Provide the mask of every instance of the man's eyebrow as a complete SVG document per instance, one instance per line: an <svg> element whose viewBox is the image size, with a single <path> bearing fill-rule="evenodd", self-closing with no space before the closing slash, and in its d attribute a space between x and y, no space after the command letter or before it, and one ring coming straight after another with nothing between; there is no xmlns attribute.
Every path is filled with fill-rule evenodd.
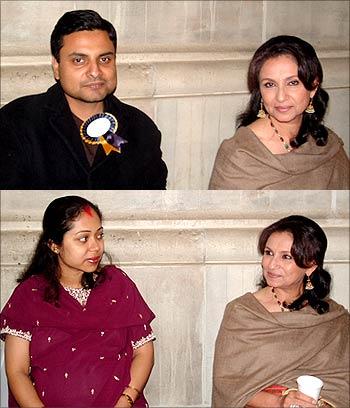
<svg viewBox="0 0 350 408"><path fill-rule="evenodd" d="M84 57L88 57L88 54L74 51L67 55L70 57L73 56ZM107 56L111 55L114 56L115 54L116 53L111 51L107 51L100 54L99 53L99 57L103 56Z"/></svg>
<svg viewBox="0 0 350 408"><path fill-rule="evenodd" d="M82 53L73 51L72 53L68 54L68 56L87 56L87 54Z"/></svg>

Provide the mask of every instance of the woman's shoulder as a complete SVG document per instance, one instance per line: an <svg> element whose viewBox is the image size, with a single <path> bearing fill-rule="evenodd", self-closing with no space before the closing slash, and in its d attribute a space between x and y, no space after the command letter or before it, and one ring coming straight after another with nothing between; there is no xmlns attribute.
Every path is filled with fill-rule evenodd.
<svg viewBox="0 0 350 408"><path fill-rule="evenodd" d="M344 148L344 142L340 136L333 130L327 127L326 128L326 129L328 133L328 140L326 145L324 146L327 147L329 148L327 149L332 149L337 148L335 149L339 150Z"/></svg>
<svg viewBox="0 0 350 408"><path fill-rule="evenodd" d="M335 131L330 128L326 126L326 129L328 133L328 137L333 140L333 139L336 140L341 140L341 139Z"/></svg>
<svg viewBox="0 0 350 408"><path fill-rule="evenodd" d="M342 312L349 315L349 311L341 304L337 302L331 298L327 299L327 301L329 305L329 311L332 312Z"/></svg>
<svg viewBox="0 0 350 408"><path fill-rule="evenodd" d="M115 277L127 277L127 275L122 269L117 266L113 264L109 264L111 265L107 265L103 266L102 271L102 272L106 274L106 276Z"/></svg>
<svg viewBox="0 0 350 408"><path fill-rule="evenodd" d="M224 140L221 144L219 149L220 153L224 152L230 156L235 153L241 149L245 150L248 149L248 150L252 147L254 148L258 140L258 139L254 132L249 127L241 126L235 132L233 136L229 138Z"/></svg>
<svg viewBox="0 0 350 408"><path fill-rule="evenodd" d="M39 275L34 275L29 277L23 281L19 283L18 284L15 288L13 293L33 291L40 290L46 287L47 283L44 277Z"/></svg>
<svg viewBox="0 0 350 408"><path fill-rule="evenodd" d="M20 304L23 309L30 308L32 303L42 298L42 294L44 290L47 285L43 277L35 275L28 278L21 282L16 286L8 299L6 304L4 308L9 305L18 305Z"/></svg>
<svg viewBox="0 0 350 408"><path fill-rule="evenodd" d="M236 141L247 140L247 137L255 136L256 138L256 133L254 132L254 128L253 128L250 126L242 126L238 128L237 128L232 138L231 139Z"/></svg>
<svg viewBox="0 0 350 408"><path fill-rule="evenodd" d="M112 264L113 265L107 265L103 267L102 271L105 275L105 279L103 280L111 281L119 285L126 285L130 286L130 285L134 286L135 285L131 278L128 275L128 274L117 266Z"/></svg>
<svg viewBox="0 0 350 408"><path fill-rule="evenodd" d="M232 329L238 325L240 328L244 327L253 319L255 320L258 313L260 309L259 303L252 293L249 292L229 302L226 306L223 317L222 321L222 325L227 329Z"/></svg>
<svg viewBox="0 0 350 408"><path fill-rule="evenodd" d="M246 305L250 305L256 303L256 299L253 293L249 292L246 293L230 301L226 306L226 311L231 312L241 307Z"/></svg>

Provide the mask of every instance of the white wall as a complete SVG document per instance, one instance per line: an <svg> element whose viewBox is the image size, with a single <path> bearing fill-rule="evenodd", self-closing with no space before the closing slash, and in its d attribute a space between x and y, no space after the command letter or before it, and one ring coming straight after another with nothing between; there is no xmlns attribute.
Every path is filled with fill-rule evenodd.
<svg viewBox="0 0 350 408"><path fill-rule="evenodd" d="M118 32L118 56L117 60L119 80L117 95L126 102L136 105L150 115L157 123L163 134L162 147L169 170L168 189L207 189L215 156L221 141L232 136L234 132L236 114L244 107L248 96L245 82L248 63L253 53L266 39L279 34L290 34L300 36L311 43L316 49L323 65L325 73L324 85L330 96L330 105L326 123L342 137L349 151L349 1L243 1L1 1L1 105L24 94L44 92L53 82L50 64L49 38L54 25L63 12L74 9L93 8L114 24Z"/></svg>
<svg viewBox="0 0 350 408"><path fill-rule="evenodd" d="M272 191L268 192L248 191L175 191L151 192L71 191L97 202L104 215L106 249L112 254L113 259L134 279L148 303L157 316L153 324L157 337L156 346L156 363L147 390L151 406L162 407L210 406L212 361L214 342L226 303L246 292L255 290L255 283L260 271L260 260L256 248L258 234L261 229L279 218L295 213L310 216L324 228L329 240L326 264L334 279L332 296L349 309L349 216L348 193L338 191ZM26 264L40 232L42 215L49 202L57 196L66 195L66 191L1 191L1 304L3 305L14 287L16 277Z"/></svg>

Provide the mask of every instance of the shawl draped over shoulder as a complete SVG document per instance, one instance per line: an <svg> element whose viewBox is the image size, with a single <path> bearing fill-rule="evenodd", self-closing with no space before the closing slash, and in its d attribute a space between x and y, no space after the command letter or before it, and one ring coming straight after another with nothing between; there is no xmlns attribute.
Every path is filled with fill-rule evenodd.
<svg viewBox="0 0 350 408"><path fill-rule="evenodd" d="M114 405L130 381L130 372L133 350L154 338L150 323L155 317L143 299L133 281L121 270L113 266L107 266L102 270L105 276L103 281L92 289L84 307L61 286L60 291L59 308L43 300L43 293L47 284L42 276L33 276L18 285L1 312L0 318L2 339L9 333L30 340L30 355L31 377L38 394L46 407L110 407ZM148 406L142 394L133 406L138 407ZM9 392L9 407L18 405Z"/></svg>
<svg viewBox="0 0 350 408"><path fill-rule="evenodd" d="M343 147L343 142L334 132L329 129L328 142L326 146L317 146L314 139L310 136L308 141L288 154L272 154L252 131L247 127L240 127L232 138L223 141L218 151L210 181L209 189L227 189L238 190L250 189L254 190L259 189L289 190L294 189L307 190L349 189L350 184L349 177L349 160Z"/></svg>
<svg viewBox="0 0 350 408"><path fill-rule="evenodd" d="M231 302L227 305L216 341L213 374L213 383L212 406L217 408L230 407L244 407L254 395L272 384L278 384L291 388L297 388L296 378L304 374L318 376L324 383L320 396L339 408L349 407L349 314L345 308L329 299L330 308L329 312L321 315L308 306L298 311L290 313L269 313L250 292Z"/></svg>

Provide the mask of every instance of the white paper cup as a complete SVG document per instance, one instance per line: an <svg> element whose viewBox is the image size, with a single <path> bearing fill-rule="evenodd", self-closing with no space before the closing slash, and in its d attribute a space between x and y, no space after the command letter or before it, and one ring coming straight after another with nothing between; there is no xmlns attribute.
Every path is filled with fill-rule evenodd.
<svg viewBox="0 0 350 408"><path fill-rule="evenodd" d="M306 375L302 375L297 378L298 388L298 390L304 394L309 396L316 400L316 402L319 398L320 393L323 385L323 381L320 379L314 376Z"/></svg>

